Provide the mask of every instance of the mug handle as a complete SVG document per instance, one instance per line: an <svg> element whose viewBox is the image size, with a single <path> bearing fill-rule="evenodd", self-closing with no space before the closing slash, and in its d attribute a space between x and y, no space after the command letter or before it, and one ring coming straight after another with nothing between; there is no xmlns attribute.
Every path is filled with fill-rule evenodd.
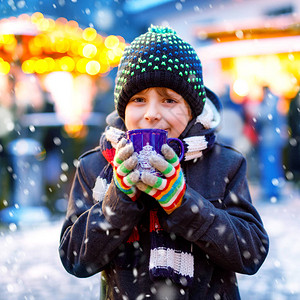
<svg viewBox="0 0 300 300"><path fill-rule="evenodd" d="M172 147L175 152L176 152L174 148L170 145L173 143L174 143L178 144L180 151L179 155L176 153L178 155L179 159L179 161L181 161L184 155L184 146L181 140L177 138L168 138L167 141L166 141L169 146Z"/></svg>

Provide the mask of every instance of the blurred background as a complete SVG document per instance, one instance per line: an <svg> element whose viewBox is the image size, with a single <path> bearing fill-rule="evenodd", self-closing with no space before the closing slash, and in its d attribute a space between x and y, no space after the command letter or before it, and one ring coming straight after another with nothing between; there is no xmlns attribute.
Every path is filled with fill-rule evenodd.
<svg viewBox="0 0 300 300"><path fill-rule="evenodd" d="M151 25L169 25L185 40L192 44L202 61L205 84L219 96L223 105L223 119L218 138L222 142L235 147L246 156L248 163L248 177L253 200L262 216L271 239L270 255L259 273L253 277L240 276L241 293L244 299L300 299L300 267L297 256L300 250L298 211L300 203L300 35L300 2L295 0L132 0L57 0L53 1L21 0L2 0L0 4L0 245L4 253L0 259L0 299L53 299L95 299L99 298L99 275L86 279L76 279L64 271L59 261L58 248L60 229L67 205L68 194L80 154L96 146L104 129L106 116L114 109L113 92L117 66L125 46Z"/></svg>

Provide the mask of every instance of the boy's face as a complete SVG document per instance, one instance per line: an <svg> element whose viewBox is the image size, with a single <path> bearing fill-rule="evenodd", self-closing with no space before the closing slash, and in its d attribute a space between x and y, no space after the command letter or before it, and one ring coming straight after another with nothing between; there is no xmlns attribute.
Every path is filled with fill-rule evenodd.
<svg viewBox="0 0 300 300"><path fill-rule="evenodd" d="M191 109L185 100L177 93L169 88L153 87L144 90L136 94L130 99L125 111L125 124L128 130L148 128L154 128L163 129L168 131L168 137L178 138L192 118Z"/></svg>

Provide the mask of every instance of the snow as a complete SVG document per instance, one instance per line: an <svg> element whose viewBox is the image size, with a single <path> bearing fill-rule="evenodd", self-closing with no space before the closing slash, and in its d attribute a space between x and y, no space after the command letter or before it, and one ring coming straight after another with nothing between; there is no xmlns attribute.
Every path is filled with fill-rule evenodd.
<svg viewBox="0 0 300 300"><path fill-rule="evenodd" d="M299 190L294 190L288 185L280 200L276 202L271 201L266 203L260 202L256 204L270 238L270 246L269 253L266 260L258 272L252 276L239 275L238 277L242 299L248 299L251 294L251 299L260 300L281 300L300 299L300 262L299 258L300 250L300 237L299 233L300 227L299 215L300 209L300 197Z"/></svg>
<svg viewBox="0 0 300 300"><path fill-rule="evenodd" d="M19 228L14 223L6 227L0 227L0 243L1 247L0 266L0 299L18 300L23 299L46 300L55 298L56 300L81 299L98 300L100 296L100 273L89 278L77 278L67 273L60 262L58 249L60 232L63 219L51 222ZM289 300L300 299L300 261L299 257L300 251L300 223L298 215L300 211L300 192L287 185L281 199L275 202L261 200L256 190L252 188L252 195L256 206L262 218L270 238L270 248L268 257L261 268L256 274L251 276L238 274L238 280L242 299L269 300Z"/></svg>
<svg viewBox="0 0 300 300"><path fill-rule="evenodd" d="M45 223L41 225L23 228L16 230L12 225L8 226L14 230L10 231L7 228L0 230L0 242L2 253L0 260L0 299L6 300L33 299L37 300L41 299L45 300L50 299L62 300L71 299L99 299L100 291L99 282L100 274L86 279L79 279L67 273L60 262L58 248L60 232L62 221L58 221L51 223Z"/></svg>

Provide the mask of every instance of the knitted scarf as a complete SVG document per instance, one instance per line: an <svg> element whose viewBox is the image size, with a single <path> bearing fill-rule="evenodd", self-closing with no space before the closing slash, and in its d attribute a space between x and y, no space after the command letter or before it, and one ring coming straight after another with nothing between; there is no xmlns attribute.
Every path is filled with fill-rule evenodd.
<svg viewBox="0 0 300 300"><path fill-rule="evenodd" d="M169 278L174 282L184 287L191 285L193 281L194 269L194 260L192 248L192 244L181 237L170 234L164 231L159 221L158 214L159 205L149 207L149 227L151 251L150 249L149 270L150 278L153 280L161 278ZM187 127L180 137L184 145L184 161L195 160L199 158L213 146L215 140L214 129L219 125L220 117L217 107L208 98L202 112L199 116L189 123ZM93 196L95 201L102 201L114 174L112 166L117 145L121 138L127 136L124 131L117 128L124 128L124 124L117 123L121 120L117 115L111 114L113 119L109 121L111 125L107 127L100 140L100 148L103 155L106 159L108 163L103 169L97 179L93 191ZM140 237L138 227L135 225L130 236L125 244L125 255L120 256L120 260L117 265L122 268L132 268L137 267L139 259L139 255L135 246ZM143 193L140 197L151 197ZM170 144L171 147L175 147L177 144ZM178 149L174 148L176 153Z"/></svg>
<svg viewBox="0 0 300 300"><path fill-rule="evenodd" d="M149 224L151 251L150 252L149 271L150 277L153 280L160 278L169 278L174 282L182 286L189 286L192 284L194 271L194 260L192 252L192 244L180 237L175 237L164 231L159 222L157 214L157 208L152 208L149 213ZM112 126L107 126L105 133L101 136L100 143L100 148L103 155L108 162L107 166L102 170L93 190L93 195L96 201L102 200L112 178L112 165L117 144L123 136L125 138L125 132ZM214 142L214 134L207 134L209 135L189 137L183 140L185 151L184 160L196 159L202 156L202 152L211 147ZM125 252L129 255L124 255L120 264L125 267L129 265L134 266L138 262L138 257L133 257L132 253L137 253L134 250L134 242L139 241L139 232L137 226L135 226L125 246L126 248Z"/></svg>

